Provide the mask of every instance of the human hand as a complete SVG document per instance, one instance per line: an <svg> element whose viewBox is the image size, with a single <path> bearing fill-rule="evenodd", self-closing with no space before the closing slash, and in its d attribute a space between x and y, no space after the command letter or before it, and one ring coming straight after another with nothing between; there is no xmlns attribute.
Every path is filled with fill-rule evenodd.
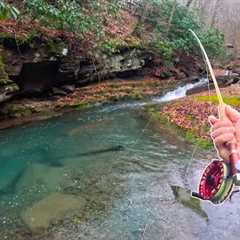
<svg viewBox="0 0 240 240"><path fill-rule="evenodd" d="M233 142L237 143L237 147L240 154L240 113L231 107L230 106L226 106L225 108L225 112L226 118L222 120L215 118L217 117L211 116L209 117L209 121L212 127L211 131L211 135L212 139L220 157L225 161L229 161L230 153L229 147L228 144L232 142Z"/></svg>

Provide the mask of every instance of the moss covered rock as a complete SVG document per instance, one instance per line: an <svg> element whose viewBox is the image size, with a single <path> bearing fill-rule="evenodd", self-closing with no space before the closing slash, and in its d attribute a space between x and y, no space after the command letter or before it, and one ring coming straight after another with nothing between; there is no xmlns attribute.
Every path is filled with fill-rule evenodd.
<svg viewBox="0 0 240 240"><path fill-rule="evenodd" d="M51 223L58 221L63 219L66 214L70 211L77 210L81 210L85 205L85 200L81 198L72 195L68 195L60 193L53 193L36 203L31 207L22 212L22 218L24 222L29 228L33 232L43 229L45 229L49 227Z"/></svg>

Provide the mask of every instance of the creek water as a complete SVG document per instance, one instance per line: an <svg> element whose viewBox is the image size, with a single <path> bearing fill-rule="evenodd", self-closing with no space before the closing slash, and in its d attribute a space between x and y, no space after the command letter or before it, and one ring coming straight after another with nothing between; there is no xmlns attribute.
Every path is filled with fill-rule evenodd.
<svg viewBox="0 0 240 240"><path fill-rule="evenodd" d="M199 151L193 155L194 147L173 132L159 125L151 124L145 114L146 105L134 103L134 107L129 103L125 103L96 108L85 112L76 112L67 114L63 117L0 132L0 225L1 239L13 239L89 240L98 239L102 240L169 239L239 239L240 218L240 196L236 195L231 202L227 202L220 206L215 206L207 202L192 202L189 193L185 194L185 188L197 189L198 180L207 162L204 158L206 152ZM54 209L66 210L59 215ZM68 206L71 200L74 207Z"/></svg>

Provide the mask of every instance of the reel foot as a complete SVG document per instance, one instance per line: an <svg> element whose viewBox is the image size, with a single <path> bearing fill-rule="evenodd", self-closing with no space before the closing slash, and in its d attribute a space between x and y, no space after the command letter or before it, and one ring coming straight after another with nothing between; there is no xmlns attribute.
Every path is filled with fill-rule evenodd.
<svg viewBox="0 0 240 240"><path fill-rule="evenodd" d="M236 189L232 191L229 197L229 200L232 201L233 196L237 194L235 193L239 193L240 191L240 187L237 187Z"/></svg>

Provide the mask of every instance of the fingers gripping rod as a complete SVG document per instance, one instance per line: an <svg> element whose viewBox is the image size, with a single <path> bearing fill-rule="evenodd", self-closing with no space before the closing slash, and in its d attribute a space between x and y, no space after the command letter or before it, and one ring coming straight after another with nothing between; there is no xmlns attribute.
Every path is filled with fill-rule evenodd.
<svg viewBox="0 0 240 240"><path fill-rule="evenodd" d="M197 196L198 195L201 199L206 200L212 200L212 202L217 203L224 201L230 194L233 184L240 186L240 158L239 154L237 150L237 146L236 142L232 142L229 144L230 156L230 166L228 165L225 166L225 163L218 161L219 162L213 161L206 169L201 180L199 188L200 192L199 194L194 193L193 195ZM214 84L219 104L219 119L226 119L225 109L226 105L223 100L216 78L214 72L207 54L200 40L194 31L189 30L193 35L196 39L200 47L207 65L212 79ZM207 180L208 177L213 180L212 191L213 194L208 195L208 199L203 196L207 188L207 184L210 184L210 180ZM220 172L219 175L214 176L210 174L211 170L215 168L215 170L217 166ZM222 170L223 172L225 168L226 175L231 178L226 184L224 174L222 175ZM223 166L218 165L221 163ZM215 180L215 186L213 185ZM200 194L202 189L202 195ZM223 179L220 178L223 177ZM213 188L216 187L216 189Z"/></svg>

